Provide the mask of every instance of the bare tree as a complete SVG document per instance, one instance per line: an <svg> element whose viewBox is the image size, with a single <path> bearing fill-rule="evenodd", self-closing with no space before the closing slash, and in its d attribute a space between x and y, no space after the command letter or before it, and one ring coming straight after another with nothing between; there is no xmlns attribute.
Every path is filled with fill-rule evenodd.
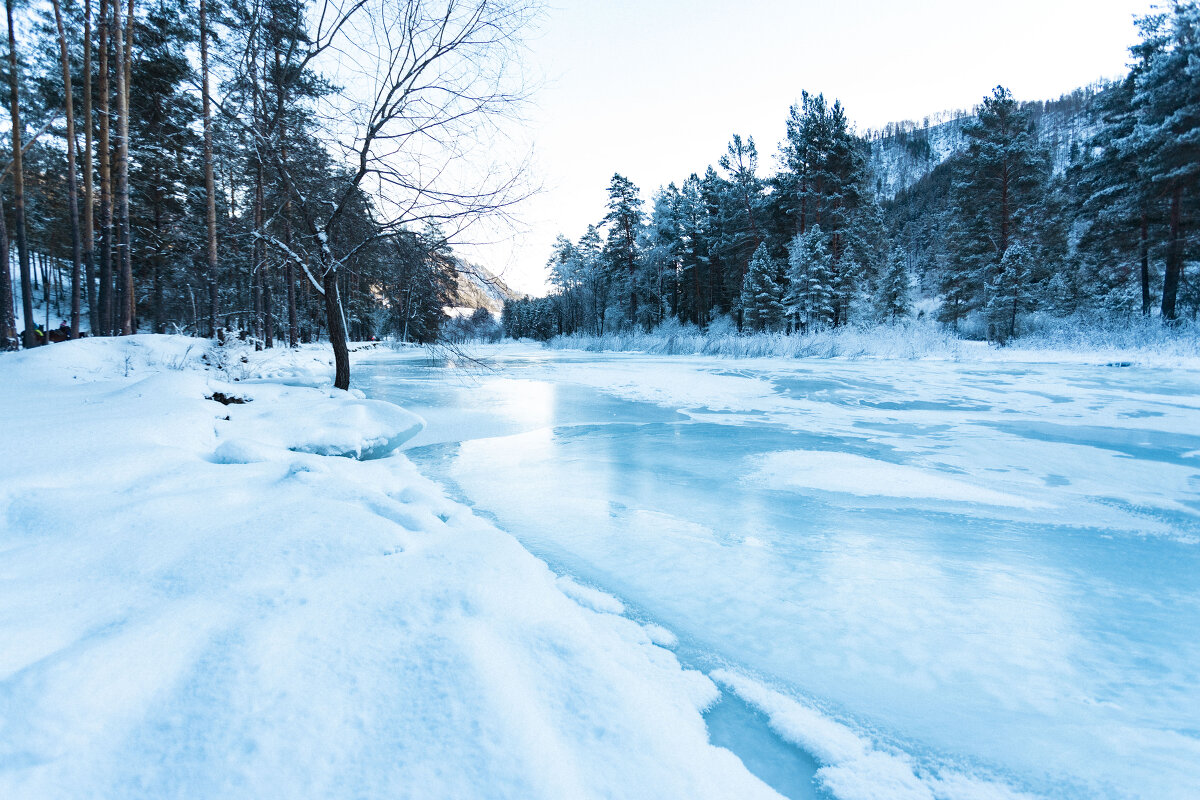
<svg viewBox="0 0 1200 800"><path fill-rule="evenodd" d="M520 72L521 36L541 13L538 0L343 0L328 0L317 14L308 58L323 64L346 90L325 100L321 108L327 145L352 167L332 198L306 198L288 163L274 154L272 168L296 207L308 238L320 254L315 268L289 251L291 246L264 231L260 234L300 265L314 290L323 295L330 341L335 355L335 387L348 390L350 379L347 328L337 279L344 266L367 247L421 224L443 225L450 240L484 216L506 216L512 205L527 196L524 161L509 166L494 163L501 123L514 117L528 93ZM348 216L365 205L373 223L369 232L344 224Z"/></svg>
<svg viewBox="0 0 1200 800"><path fill-rule="evenodd" d="M59 43L61 65L63 76L66 118L68 206L72 238L72 261L70 326L72 338L78 338L80 329L82 254L78 190L76 144L73 105L73 92L68 44L64 27L60 0L53 0L53 8Z"/></svg>

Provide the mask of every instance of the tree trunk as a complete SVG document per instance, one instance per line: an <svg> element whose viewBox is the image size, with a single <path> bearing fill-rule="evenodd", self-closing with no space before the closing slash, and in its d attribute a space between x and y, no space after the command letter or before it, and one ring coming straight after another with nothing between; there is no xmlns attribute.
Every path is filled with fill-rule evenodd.
<svg viewBox="0 0 1200 800"><path fill-rule="evenodd" d="M263 289L264 333L264 345L268 350L274 347L273 288L272 276L266 268L266 263L264 259L264 266L262 275Z"/></svg>
<svg viewBox="0 0 1200 800"><path fill-rule="evenodd" d="M163 277L165 271L164 256L162 247L156 247L150 260L153 265L152 288L152 333L165 333L165 311ZM163 227L162 211L164 204L164 199L159 188L165 182L160 174L158 178L158 185L153 190L154 202L154 208L153 212L155 232L159 242L167 241L167 237Z"/></svg>
<svg viewBox="0 0 1200 800"><path fill-rule="evenodd" d="M1152 303L1149 285L1149 248L1148 225L1148 216L1144 211L1141 216L1140 233L1140 275L1142 306L1142 312L1143 316L1149 316Z"/></svg>
<svg viewBox="0 0 1200 800"><path fill-rule="evenodd" d="M100 181L100 217L101 243L98 298L99 304L99 334L107 336L112 335L115 327L113 293L113 237L114 233L110 126L109 39L111 6L107 0L101 0L99 27L99 66L98 97L99 137L98 146Z"/></svg>
<svg viewBox="0 0 1200 800"><path fill-rule="evenodd" d="M265 266L265 246L262 238L263 228L263 207L264 199L262 167L256 171L252 216L254 228L252 283L254 322L254 334L256 341L256 350L261 350L264 336L263 277Z"/></svg>
<svg viewBox="0 0 1200 800"><path fill-rule="evenodd" d="M82 239L80 227L75 130L74 126L73 95L69 53L62 16L60 0L52 0L58 36L65 97L67 162L68 209L72 240L72 258L70 319L71 339L78 338L80 329L82 260Z"/></svg>
<svg viewBox="0 0 1200 800"><path fill-rule="evenodd" d="M1161 309L1163 318L1172 321L1176 319L1176 302L1183 264L1183 242L1181 236L1181 215L1182 185L1177 183L1172 191L1171 200L1169 234Z"/></svg>
<svg viewBox="0 0 1200 800"><path fill-rule="evenodd" d="M85 0L83 83L83 109L84 153L83 164L84 198L82 210L82 243L85 293L84 298L88 305L89 327L94 334L98 327L98 312L95 293L94 258L94 206L92 100L91 60L92 56L92 13L91 0Z"/></svg>
<svg viewBox="0 0 1200 800"><path fill-rule="evenodd" d="M3 201L3 193L0 191L0 262L3 266L3 270L0 274L0 320L0 350L12 350L18 346L15 322L14 294L12 284L10 250Z"/></svg>
<svg viewBox="0 0 1200 800"><path fill-rule="evenodd" d="M202 85L203 137L206 202L207 253L210 335L215 337L217 333L218 303L219 285L216 222L215 185L213 161L213 145L208 60L207 0L199 0L199 11Z"/></svg>
<svg viewBox="0 0 1200 800"><path fill-rule="evenodd" d="M265 245L263 240L264 202L264 171L262 161L262 151L264 140L262 118L266 113L260 102L259 86L255 85L252 89L252 132L254 137L255 169L252 213L253 227L252 268L252 295L254 323L255 350L261 350L264 337L264 319L263 310L262 279L265 266ZM259 72L256 64L254 71L254 81L259 81Z"/></svg>
<svg viewBox="0 0 1200 800"><path fill-rule="evenodd" d="M345 319L340 300L337 271L327 266L327 270L323 279L326 313L329 329L329 337L335 359L335 388L348 391L350 378L349 363L349 354Z"/></svg>
<svg viewBox="0 0 1200 800"><path fill-rule="evenodd" d="M118 110L115 169L117 182L115 202L116 207L117 249L116 267L117 279L121 289L118 307L120 335L131 335L134 331L134 313L135 301L132 274L129 199L129 92L130 66L128 61L131 56L129 41L132 36L132 20L128 15L122 23L121 0L113 0L114 55L118 57L116 87ZM130 0L129 5L130 11L134 3Z"/></svg>
<svg viewBox="0 0 1200 800"><path fill-rule="evenodd" d="M287 248L284 257L284 277L286 284L286 297L288 321L288 347L295 348L298 344L298 323L297 316L294 267L290 253L291 247L290 197L286 197L281 216L283 241ZM285 95L280 42L277 37L274 50L276 97L276 123L280 148L279 158L287 164L288 155L286 139Z"/></svg>
<svg viewBox="0 0 1200 800"><path fill-rule="evenodd" d="M24 347L36 347L35 322L33 316L33 294L25 215L24 181L18 87L18 72L13 14L14 0L6 0L9 52L9 86L13 153L14 207L14 223L20 268L20 277L22 289L22 305L24 321Z"/></svg>

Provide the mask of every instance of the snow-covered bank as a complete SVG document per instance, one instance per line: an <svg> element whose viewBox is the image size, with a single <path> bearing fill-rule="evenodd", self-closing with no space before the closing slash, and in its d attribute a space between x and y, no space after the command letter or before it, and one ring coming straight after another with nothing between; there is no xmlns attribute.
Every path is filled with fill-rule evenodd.
<svg viewBox="0 0 1200 800"><path fill-rule="evenodd" d="M936 359L958 361L1080 363L1124 363L1156 367L1200 367L1200 325L1185 321L1166 327L1157 318L1139 318L1101 323L1054 319L1004 347L963 338L934 321L911 321L882 325L847 326L797 335L778 333L739 334L729 325L714 325L707 331L670 321L650 332L626 331L596 336L580 334L556 337L547 343L548 348L604 352L633 352L654 355L701 355L735 358L763 358Z"/></svg>
<svg viewBox="0 0 1200 800"><path fill-rule="evenodd" d="M328 379L328 362L318 349L281 354L210 350L204 342L179 337L141 336L118 340L85 340L0 357L4 450L0 480L0 796L17 798L258 797L774 797L729 751L710 746L700 712L718 696L715 684L651 641L665 638L619 615L621 606L555 575L511 538L452 502L401 455L382 456L418 429L417 419L391 405L317 388Z"/></svg>

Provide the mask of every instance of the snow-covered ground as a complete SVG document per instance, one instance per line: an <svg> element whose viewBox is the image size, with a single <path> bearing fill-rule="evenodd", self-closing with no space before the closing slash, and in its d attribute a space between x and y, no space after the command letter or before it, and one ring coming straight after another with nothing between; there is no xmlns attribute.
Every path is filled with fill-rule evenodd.
<svg viewBox="0 0 1200 800"><path fill-rule="evenodd" d="M702 712L720 697L713 680L679 665L666 630L633 622L615 598L556 574L507 535L448 498L392 448L421 430L418 419L393 405L328 390L329 357L318 348L257 354L178 337L140 336L117 340L88 339L0 357L0 420L0 798L419 798L776 797L730 751L711 745Z"/></svg>
<svg viewBox="0 0 1200 800"><path fill-rule="evenodd" d="M1192 798L1200 780L1200 369L1121 365L1098 353L1041 354L1026 364L1009 351L936 360L752 359L581 353L512 345L477 349L492 369L465 360L370 354L357 373L366 395L398 401L425 417L428 426L404 446L413 461L555 568L620 600L628 616L671 633L658 639L766 720L773 734L814 762L816 793L839 798ZM724 741L750 764L783 760L749 712L725 731Z"/></svg>

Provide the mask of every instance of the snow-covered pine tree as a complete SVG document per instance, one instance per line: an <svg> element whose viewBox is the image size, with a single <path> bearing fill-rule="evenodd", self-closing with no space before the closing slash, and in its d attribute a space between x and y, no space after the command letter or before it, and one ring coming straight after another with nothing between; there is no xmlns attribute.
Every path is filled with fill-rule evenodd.
<svg viewBox="0 0 1200 800"><path fill-rule="evenodd" d="M753 136L746 139L735 133L718 163L725 174L721 179L721 192L718 212L721 237L719 248L722 262L726 267L722 292L736 299L741 293L751 258L767 236L763 227L765 212L764 181L757 176L758 155Z"/></svg>
<svg viewBox="0 0 1200 800"><path fill-rule="evenodd" d="M1127 78L1104 93L1095 113L1099 126L1090 143L1097 155L1084 161L1079 169L1078 190L1082 198L1079 216L1085 227L1078 246L1095 277L1085 289L1097 299L1108 296L1111 290L1128 288L1117 285L1129 270L1119 268L1137 262L1142 314L1149 314L1151 306L1151 233L1160 221L1159 204L1155 202L1146 168L1147 156L1143 140L1135 135L1137 115L1133 103L1137 74L1144 69L1149 51L1143 47L1133 49L1141 58Z"/></svg>
<svg viewBox="0 0 1200 800"><path fill-rule="evenodd" d="M1034 220L1033 213L1043 200L1050 169L1048 153L1039 143L1031 116L1024 111L1006 88L999 86L982 103L976 120L965 126L963 131L970 143L958 163L953 188L953 244L951 268L943 277L939 287L944 299L941 319L956 322L963 315L980 304L979 290L993 278L998 264L1012 242L1025 236Z"/></svg>
<svg viewBox="0 0 1200 800"><path fill-rule="evenodd" d="M1156 194L1165 199L1168 206L1168 233L1161 309L1164 319L1174 319L1177 315L1176 304L1184 266L1186 241L1183 231L1185 219L1195 216L1200 208L1200 44L1200 6L1193 0L1172 0L1168 12L1152 15L1142 20L1143 43L1151 49L1144 68L1137 76L1133 103L1138 114L1134 134L1138 147L1147 154L1147 165Z"/></svg>
<svg viewBox="0 0 1200 800"><path fill-rule="evenodd" d="M1029 248L1018 240L1009 245L994 276L988 285L988 298L986 306L989 338L1003 344L1016 335L1018 315L1033 309L1030 275L1033 259Z"/></svg>
<svg viewBox="0 0 1200 800"><path fill-rule="evenodd" d="M826 237L819 225L812 225L806 233L797 235L788 246L788 288L783 301L786 315L800 331L833 325L835 312L835 293L833 283L833 261Z"/></svg>
<svg viewBox="0 0 1200 800"><path fill-rule="evenodd" d="M782 301L783 292L776 277L779 270L765 243L759 245L751 258L742 290L740 303L743 310L743 326L753 331L775 331L782 327L784 316L784 307Z"/></svg>
<svg viewBox="0 0 1200 800"><path fill-rule="evenodd" d="M877 314L882 321L894 321L909 315L911 308L911 298L907 251L901 245L895 245L892 249L887 268L876 290Z"/></svg>
<svg viewBox="0 0 1200 800"><path fill-rule="evenodd" d="M605 258L614 282L622 287L625 313L631 326L637 323L638 307L640 255L637 245L643 218L642 205L638 188L627 178L619 174L614 174L608 190L608 212L604 220L609 226L604 250Z"/></svg>

